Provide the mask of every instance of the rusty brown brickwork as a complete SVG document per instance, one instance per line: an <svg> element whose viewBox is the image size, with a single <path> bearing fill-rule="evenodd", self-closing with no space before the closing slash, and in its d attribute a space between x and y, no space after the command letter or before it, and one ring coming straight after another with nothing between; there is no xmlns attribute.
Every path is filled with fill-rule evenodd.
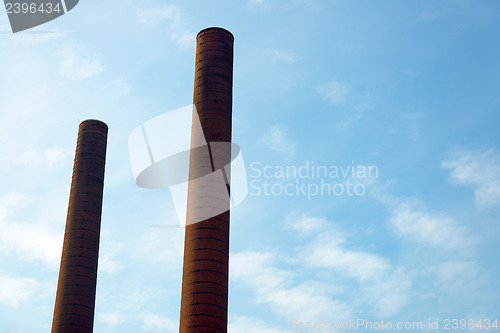
<svg viewBox="0 0 500 333"><path fill-rule="evenodd" d="M186 226L180 322L180 332L227 332L228 285L229 233L229 200L218 195L221 185L213 183L210 180L195 184L192 180L211 173L230 163L231 159L230 144L219 146L210 146L210 142L231 142L233 61L233 36L229 31L219 28L208 28L198 33L197 38L194 92L194 100L195 110L200 120L203 133L198 133L193 125L192 139L192 147L196 147L200 140L206 140L210 149L192 149L190 159L187 215ZM197 223L191 223L201 216L210 216L210 206L227 207L226 212ZM229 185L222 184L225 193L229 192ZM213 190L206 191L211 186L215 186ZM193 124L195 120L196 114L193 114ZM225 178L229 177L228 171Z"/></svg>
<svg viewBox="0 0 500 333"><path fill-rule="evenodd" d="M74 164L68 209L60 269L52 327L52 333L89 333L93 331L99 243L103 193L106 150L108 128L106 124L97 120L87 120L80 123Z"/></svg>

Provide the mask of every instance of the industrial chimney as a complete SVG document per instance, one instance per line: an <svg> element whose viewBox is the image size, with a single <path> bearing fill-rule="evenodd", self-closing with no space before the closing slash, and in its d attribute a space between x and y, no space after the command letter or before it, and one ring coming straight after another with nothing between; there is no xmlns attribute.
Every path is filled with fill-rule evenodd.
<svg viewBox="0 0 500 333"><path fill-rule="evenodd" d="M224 174L225 181L221 187L220 182L211 181L209 177L203 177L203 181L194 182L203 176L213 174L231 162L232 96L233 66L233 35L227 30L220 28L207 28L198 33L197 38L194 90L194 104L189 171L188 198L186 224L180 320L180 332L227 332L228 287L229 231L229 185L230 177L227 167ZM213 217L210 213L214 207L225 212ZM198 117L201 124L201 134L195 124ZM207 143L208 149L198 149L203 142Z"/></svg>
<svg viewBox="0 0 500 333"><path fill-rule="evenodd" d="M106 124L97 120L87 120L80 123L76 150L66 224L52 328L52 333L91 333L93 329L98 258L103 192L107 136L108 128Z"/></svg>

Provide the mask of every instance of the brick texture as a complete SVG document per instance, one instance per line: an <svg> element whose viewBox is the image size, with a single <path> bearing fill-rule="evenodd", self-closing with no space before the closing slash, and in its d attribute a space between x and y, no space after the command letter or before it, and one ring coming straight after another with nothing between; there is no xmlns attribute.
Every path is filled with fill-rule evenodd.
<svg viewBox="0 0 500 333"><path fill-rule="evenodd" d="M52 328L52 333L91 333L93 328L98 257L103 191L107 137L108 128L106 124L97 120L87 120L80 123L73 172L63 247Z"/></svg>
<svg viewBox="0 0 500 333"><path fill-rule="evenodd" d="M205 181L195 183L190 180L188 188L187 222L185 234L185 244L182 289L180 328L180 333L197 332L227 332L229 229L229 200L223 195L228 193L229 185L217 183L209 178ZM194 126L192 134L192 146L204 139L209 144L210 149L191 149L189 177L192 180L211 173L231 162L231 153L230 144L210 146L210 142L231 142L233 61L233 37L231 33L221 28L208 28L200 32L197 37L196 59L193 103L196 107L193 117L199 117L203 133L197 133ZM227 211L214 217L210 217L211 207L226 207ZM196 223L189 221L198 221L201 215L209 218Z"/></svg>

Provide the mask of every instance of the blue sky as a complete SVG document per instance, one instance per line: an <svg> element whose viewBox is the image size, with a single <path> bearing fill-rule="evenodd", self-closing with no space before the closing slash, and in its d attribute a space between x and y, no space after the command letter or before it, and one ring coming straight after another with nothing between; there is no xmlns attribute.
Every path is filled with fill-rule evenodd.
<svg viewBox="0 0 500 333"><path fill-rule="evenodd" d="M0 332L47 332L51 325L78 124L93 117L110 125L108 146L95 322L95 332L177 332L182 268L183 229L151 226L172 223L176 217L169 191L144 190L135 185L129 161L127 139L132 130L151 118L192 103L196 33L206 27L222 26L235 35L233 141L242 147L249 185L249 197L231 212L231 243L229 329L231 333L279 333L293 331L293 322L346 321L363 318L375 322L420 321L454 319L500 319L499 254L500 250L500 135L498 130L500 106L500 3L491 0L401 1L244 0L240 1L110 1L98 3L82 0L69 14L24 33L11 34L6 13L0 14L0 155ZM281 169L314 165L329 169L376 167L377 174L312 177L275 174ZM335 185L338 192L314 192L322 182ZM361 195L347 195L347 182L358 186ZM265 195L265 181L272 191Z"/></svg>

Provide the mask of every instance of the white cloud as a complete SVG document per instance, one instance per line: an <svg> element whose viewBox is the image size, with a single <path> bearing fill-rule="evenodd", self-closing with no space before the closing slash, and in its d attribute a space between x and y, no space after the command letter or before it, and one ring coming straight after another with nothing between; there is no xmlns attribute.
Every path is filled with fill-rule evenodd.
<svg viewBox="0 0 500 333"><path fill-rule="evenodd" d="M180 7L173 5L158 8L147 9L139 11L137 15L140 22L153 27L162 22L166 22L167 28L167 32L171 40L179 47L195 47L193 42L195 39L196 33L192 32L187 26L186 20L182 13Z"/></svg>
<svg viewBox="0 0 500 333"><path fill-rule="evenodd" d="M118 254L122 253L125 246L124 244L116 241L111 238L112 233L105 229L101 231L100 239L99 260L98 266L99 272L109 273L113 273L119 271L125 267L122 264L117 258Z"/></svg>
<svg viewBox="0 0 500 333"><path fill-rule="evenodd" d="M377 255L362 251L349 249L346 248L346 236L335 223L329 222L326 218L314 217L303 214L299 215L295 213L291 213L285 219L286 225L305 234L311 234L315 235L314 239L308 245L301 249L300 259L304 262L311 266L330 269L335 271L339 274L352 278L356 278L363 281L372 279L376 279L386 275L391 270L391 265L388 259Z"/></svg>
<svg viewBox="0 0 500 333"><path fill-rule="evenodd" d="M289 249L286 256L282 256L278 253L247 252L231 255L231 277L237 281L243 281L255 290L257 302L269 304L278 314L301 321L321 320L325 318L350 319L354 312L352 304L364 304L363 310L381 316L388 317L398 315L411 300L412 277L404 266L393 265L388 258L372 253L348 247L346 235L337 225L322 218L293 213L286 218L286 226L299 231L305 236L313 236L309 242L294 249ZM316 278L303 280L299 283L294 283L294 279L299 277L297 272L305 270ZM349 294L349 303L344 303L335 297L344 296L346 289L355 288ZM298 254L290 257L290 252ZM335 275L335 280L330 279Z"/></svg>
<svg viewBox="0 0 500 333"><path fill-rule="evenodd" d="M13 216L13 208L17 207L27 200L26 196L20 193L16 192L11 192L7 194L6 194L1 197L0 204L0 221L10 216Z"/></svg>
<svg viewBox="0 0 500 333"><path fill-rule="evenodd" d="M328 316L347 320L352 317L352 310L349 306L338 301L329 296L325 291L331 287L320 283L315 283L311 281L307 281L290 288L281 288L273 289L266 297L266 301L272 303L274 308L280 313L288 318L296 318L300 320L321 320Z"/></svg>
<svg viewBox="0 0 500 333"><path fill-rule="evenodd" d="M423 126L423 122L427 116L425 113L419 112L408 112L401 115L402 121L402 128L409 136L413 141L418 141L421 136L421 131Z"/></svg>
<svg viewBox="0 0 500 333"><path fill-rule="evenodd" d="M286 218L286 225L290 228L306 234L313 232L318 231L327 227L328 222L326 218L311 217L304 214L299 215L298 217L296 213L290 213Z"/></svg>
<svg viewBox="0 0 500 333"><path fill-rule="evenodd" d="M117 78L106 85L106 87L111 91L109 92L115 95L128 95L132 89L132 86L123 78Z"/></svg>
<svg viewBox="0 0 500 333"><path fill-rule="evenodd" d="M270 8L271 0L248 0L248 7L252 9L265 10L266 10Z"/></svg>
<svg viewBox="0 0 500 333"><path fill-rule="evenodd" d="M295 58L289 53L283 50L275 49L268 49L264 50L264 54L265 54L271 58L273 62L283 62L288 63L290 64L295 62Z"/></svg>
<svg viewBox="0 0 500 333"><path fill-rule="evenodd" d="M231 254L230 261L231 277L238 279L245 279L253 275L252 283L259 286L259 291L265 293L284 284L291 276L291 272L277 269L272 266L272 262L275 261L275 253L266 252L242 252L244 253Z"/></svg>
<svg viewBox="0 0 500 333"><path fill-rule="evenodd" d="M355 123L363 118L367 110L371 109L371 97L368 95L362 97L355 103L351 109L344 113L344 118L334 123L336 127L342 130L348 130ZM337 101L344 100L346 96L342 97L337 93L333 99ZM328 101L328 94L324 91L323 95ZM347 85L344 85L347 90L348 94L348 89ZM337 104L333 103L331 104ZM337 103L338 104L342 103Z"/></svg>
<svg viewBox="0 0 500 333"><path fill-rule="evenodd" d="M333 80L317 87L317 90L322 97L327 100L330 104L337 105L343 104L349 92L349 88L347 84Z"/></svg>
<svg viewBox="0 0 500 333"><path fill-rule="evenodd" d="M420 13L415 20L420 21L434 21L450 15L452 11L448 8L444 9L429 8L427 8L421 12Z"/></svg>
<svg viewBox="0 0 500 333"><path fill-rule="evenodd" d="M354 122L355 123L363 117L363 111L357 111L355 112L349 112L344 119L337 122L335 124L336 127L344 130L350 128Z"/></svg>
<svg viewBox="0 0 500 333"><path fill-rule="evenodd" d="M327 4L321 1L323 0L293 0L293 3L298 6L302 7L304 9L315 12L319 12L323 10L324 10L325 4ZM338 2L334 1L329 1L328 5L334 4L332 5L338 5Z"/></svg>
<svg viewBox="0 0 500 333"><path fill-rule="evenodd" d="M291 140L289 136L287 127L283 125L274 125L267 134L262 137L259 141L270 149L282 155L287 158L291 158L295 155L296 151L296 147L295 142Z"/></svg>
<svg viewBox="0 0 500 333"><path fill-rule="evenodd" d="M29 149L42 146L51 136L52 129L56 127L60 119L54 117L58 106L66 94L61 88L59 77L59 65L57 56L54 57L54 50L58 50L55 41L33 45L28 45L19 41L28 36L15 35L3 42L2 49L7 49L11 51L4 54L3 63L10 65L1 67L4 80L9 84L4 84L0 92L0 112L2 116L2 123L0 133L0 142L5 142L0 147L0 152L3 159L12 161L15 163L5 163L0 168L10 174L14 174L12 167L16 168L21 154ZM48 143L44 147L60 147L59 144ZM56 100L57 106L53 105Z"/></svg>
<svg viewBox="0 0 500 333"><path fill-rule="evenodd" d="M97 321L98 320L105 323L109 325L116 325L122 323L124 320L123 315L118 312L107 312L105 313L97 313L96 318L97 316Z"/></svg>
<svg viewBox="0 0 500 333"><path fill-rule="evenodd" d="M322 218L316 218L302 215L297 217L295 225L301 226L305 221L317 221L322 227L321 231L316 229L315 236L309 244L302 247L299 254L300 263L316 271L331 272L340 279L341 283L348 285L354 283L358 285L359 294L350 295L353 303L360 301L364 304L371 306L371 311L380 316L395 316L410 302L411 282L411 277L403 267L393 265L388 258L370 252L349 248L347 242L347 236L337 225Z"/></svg>
<svg viewBox="0 0 500 333"><path fill-rule="evenodd" d="M144 271L138 275L128 272L129 279L117 282L116 277L110 276L103 279L98 284L96 304L96 312L97 320L104 324L112 326L117 325L142 324L143 331L151 331L174 332L176 325L171 319L155 314L153 311L163 304L165 299L172 299L169 292L164 289L156 288L150 284L141 283L144 279Z"/></svg>
<svg viewBox="0 0 500 333"><path fill-rule="evenodd" d="M16 162L24 166L31 167L38 167L44 165L51 166L58 165L62 162L69 160L71 160L71 154L67 151L63 149L57 147L53 147L47 149L43 151L37 151L33 149L29 149L21 153L17 161Z"/></svg>
<svg viewBox="0 0 500 333"><path fill-rule="evenodd" d="M166 7L144 10L138 12L138 17L140 22L150 25L155 26L159 23L164 20L170 20L175 18L175 17L180 15L180 10L177 6L171 5Z"/></svg>
<svg viewBox="0 0 500 333"><path fill-rule="evenodd" d="M1 198L5 200L0 203L0 228L2 231L0 234L0 252L7 253L14 253L22 260L41 262L48 265L52 268L57 268L60 261L63 238L64 228L58 231L53 230L53 226L40 220L40 217L33 218L35 222L26 223L13 218L20 211L26 210L26 207L33 206L34 200L27 196L17 193L11 193ZM60 224L64 227L64 221Z"/></svg>
<svg viewBox="0 0 500 333"><path fill-rule="evenodd" d="M231 255L230 260L231 277L241 281L253 287L257 298L257 302L262 303L270 304L271 308L280 315L289 318L299 318L320 320L327 316L334 316L338 318L350 318L352 314L349 307L333 299L326 292L332 288L313 281L308 281L292 286L292 278L294 274L292 270L277 269L276 254L270 253L246 252L237 254Z"/></svg>
<svg viewBox="0 0 500 333"><path fill-rule="evenodd" d="M56 30L53 31L42 31L38 32L32 31L27 31L16 33L16 42L28 44L32 45L35 44L42 43L68 36L69 33Z"/></svg>
<svg viewBox="0 0 500 333"><path fill-rule="evenodd" d="M40 290L40 284L37 279L27 278L11 277L0 274L0 302L5 304L11 307L17 307L25 303L29 303L32 301L32 297Z"/></svg>
<svg viewBox="0 0 500 333"><path fill-rule="evenodd" d="M500 201L500 155L493 149L487 150L464 150L451 153L449 157L441 163L441 167L445 169L451 169L450 178L459 185L467 185L475 187L474 195L475 197L475 204L482 207L499 205Z"/></svg>
<svg viewBox="0 0 500 333"><path fill-rule="evenodd" d="M481 269L477 262L473 261L455 260L448 260L430 267L430 271L436 276L435 282L440 290L453 294L476 290L476 288L486 281L487 277L485 271Z"/></svg>
<svg viewBox="0 0 500 333"><path fill-rule="evenodd" d="M8 123L10 127L14 123L20 123L25 126L27 118L35 117L45 109L50 103L51 99L53 96L49 88L49 84L46 82L42 82L31 73L25 75L20 69L19 73L23 73L11 81L12 88L7 87L2 95L2 100L0 101L2 108L5 112L5 116L11 118ZM11 139L14 135L9 132L8 133ZM28 94L31 98L25 98ZM12 72L11 74L6 77L12 77ZM23 76L23 80L19 78ZM24 81L24 88L22 86ZM27 133L22 133L26 135Z"/></svg>
<svg viewBox="0 0 500 333"><path fill-rule="evenodd" d="M182 265L182 260L184 245L183 228L163 228L159 226L157 227L150 227L143 233L139 240L135 257L141 258L141 260L157 264L161 263L163 265L167 264L172 267L177 267ZM164 245L168 243L168 247Z"/></svg>
<svg viewBox="0 0 500 333"><path fill-rule="evenodd" d="M400 203L393 207L392 215L389 220L396 233L419 244L447 250L459 253L468 253L471 249L474 241L469 232L465 227L443 213L431 213L426 211L418 206L417 202L408 201Z"/></svg>
<svg viewBox="0 0 500 333"><path fill-rule="evenodd" d="M85 79L97 76L103 71L104 67L102 64L100 55L90 50L82 44L74 42L68 42L60 48L59 53L60 58L61 58L62 74L68 78L73 79Z"/></svg>
<svg viewBox="0 0 500 333"><path fill-rule="evenodd" d="M2 231L0 234L0 252L10 253L13 252L22 260L33 261L40 261L55 269L58 265L60 260L64 229L59 232L47 229L47 226L39 223L10 223L0 222L0 228Z"/></svg>
<svg viewBox="0 0 500 333"><path fill-rule="evenodd" d="M245 316L238 316L240 317L233 318L229 321L228 326L228 332L231 333L286 333L290 330L283 330L276 328L271 327L270 325L258 319Z"/></svg>
<svg viewBox="0 0 500 333"><path fill-rule="evenodd" d="M388 274L368 284L364 285L364 289L363 291L367 302L374 304L377 315L385 318L398 315L406 305L411 302L412 277L407 273L403 267L398 267Z"/></svg>
<svg viewBox="0 0 500 333"><path fill-rule="evenodd" d="M326 232L318 237L303 253L304 261L313 266L331 269L342 275L353 278L357 278L363 281L383 278L388 272L392 268L388 259L377 255L366 252L347 249L340 245L345 241L338 237L336 233Z"/></svg>
<svg viewBox="0 0 500 333"><path fill-rule="evenodd" d="M176 322L175 322L169 318L160 316L153 314L148 314L143 317L144 328L146 331L153 330L163 330L173 332L175 332L176 328L178 327Z"/></svg>

